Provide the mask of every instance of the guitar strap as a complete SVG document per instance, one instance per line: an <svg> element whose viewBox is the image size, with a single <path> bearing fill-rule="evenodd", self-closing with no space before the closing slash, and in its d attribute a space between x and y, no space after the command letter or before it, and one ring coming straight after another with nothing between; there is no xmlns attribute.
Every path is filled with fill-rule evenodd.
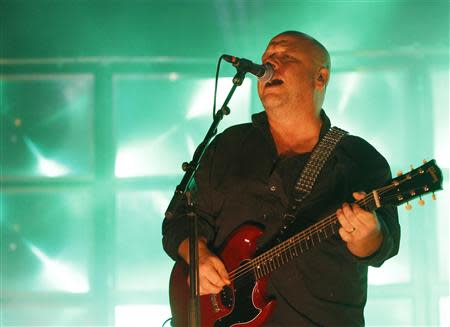
<svg viewBox="0 0 450 327"><path fill-rule="evenodd" d="M281 236L286 232L289 226L295 221L296 215L302 201L310 194L323 167L338 143L348 132L336 127L332 127L320 140L313 150L294 187L294 193L287 208L286 212L283 216L283 223L278 234Z"/></svg>

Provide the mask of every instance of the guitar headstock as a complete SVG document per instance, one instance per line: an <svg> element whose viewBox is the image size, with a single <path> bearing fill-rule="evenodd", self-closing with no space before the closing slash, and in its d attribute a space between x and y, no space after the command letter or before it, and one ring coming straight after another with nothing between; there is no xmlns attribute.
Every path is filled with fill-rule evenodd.
<svg viewBox="0 0 450 327"><path fill-rule="evenodd" d="M436 164L434 159L425 163L421 166L395 178L387 185L377 191L382 205L390 204L395 205L399 205L426 194L435 192L442 189L442 183L443 179L441 169ZM411 209L411 205L407 204L406 209ZM418 204L424 204L423 200L421 199Z"/></svg>

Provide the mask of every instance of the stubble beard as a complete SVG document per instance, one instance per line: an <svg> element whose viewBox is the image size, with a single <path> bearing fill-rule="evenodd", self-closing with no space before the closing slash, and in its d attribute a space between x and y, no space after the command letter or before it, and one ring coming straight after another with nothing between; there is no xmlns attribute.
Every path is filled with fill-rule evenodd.
<svg viewBox="0 0 450 327"><path fill-rule="evenodd" d="M290 115L289 103L289 99L285 94L284 96L271 94L264 99L263 106L265 110L268 115L276 120L281 121L287 119Z"/></svg>
<svg viewBox="0 0 450 327"><path fill-rule="evenodd" d="M266 111L269 112L276 114L277 112L281 110L282 107L287 105L288 101L287 101L286 97L278 95L270 94L268 95L267 95L262 103Z"/></svg>

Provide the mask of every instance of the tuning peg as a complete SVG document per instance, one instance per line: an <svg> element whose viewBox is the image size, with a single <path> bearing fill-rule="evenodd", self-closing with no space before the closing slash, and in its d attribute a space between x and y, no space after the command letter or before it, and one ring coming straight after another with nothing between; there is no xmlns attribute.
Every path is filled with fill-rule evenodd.
<svg viewBox="0 0 450 327"><path fill-rule="evenodd" d="M412 209L412 205L410 203L409 205L409 201L405 206L405 208L408 212L409 211Z"/></svg>
<svg viewBox="0 0 450 327"><path fill-rule="evenodd" d="M403 173L400 169L397 173L398 178L399 177L403 175Z"/></svg>
<svg viewBox="0 0 450 327"><path fill-rule="evenodd" d="M425 205L425 201L420 197L419 201L418 202L419 205L421 206Z"/></svg>
<svg viewBox="0 0 450 327"><path fill-rule="evenodd" d="M410 169L411 171L414 170L414 169L413 165L410 165Z"/></svg>
<svg viewBox="0 0 450 327"><path fill-rule="evenodd" d="M432 199L435 200L436 200L436 196L434 192L432 194Z"/></svg>
<svg viewBox="0 0 450 327"><path fill-rule="evenodd" d="M423 164L426 164L427 162L426 158L425 160L424 158L422 161Z"/></svg>

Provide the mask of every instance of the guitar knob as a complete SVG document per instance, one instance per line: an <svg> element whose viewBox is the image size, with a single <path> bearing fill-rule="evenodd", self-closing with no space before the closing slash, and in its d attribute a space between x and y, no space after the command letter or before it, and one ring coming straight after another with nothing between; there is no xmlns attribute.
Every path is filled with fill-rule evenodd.
<svg viewBox="0 0 450 327"><path fill-rule="evenodd" d="M398 178L399 177L403 175L403 173L400 169L397 173Z"/></svg>
<svg viewBox="0 0 450 327"><path fill-rule="evenodd" d="M412 209L412 205L408 203L405 205L405 209L408 211L410 211Z"/></svg>
<svg viewBox="0 0 450 327"><path fill-rule="evenodd" d="M425 202L421 197L418 202L418 203L420 206L424 206L425 204Z"/></svg>

